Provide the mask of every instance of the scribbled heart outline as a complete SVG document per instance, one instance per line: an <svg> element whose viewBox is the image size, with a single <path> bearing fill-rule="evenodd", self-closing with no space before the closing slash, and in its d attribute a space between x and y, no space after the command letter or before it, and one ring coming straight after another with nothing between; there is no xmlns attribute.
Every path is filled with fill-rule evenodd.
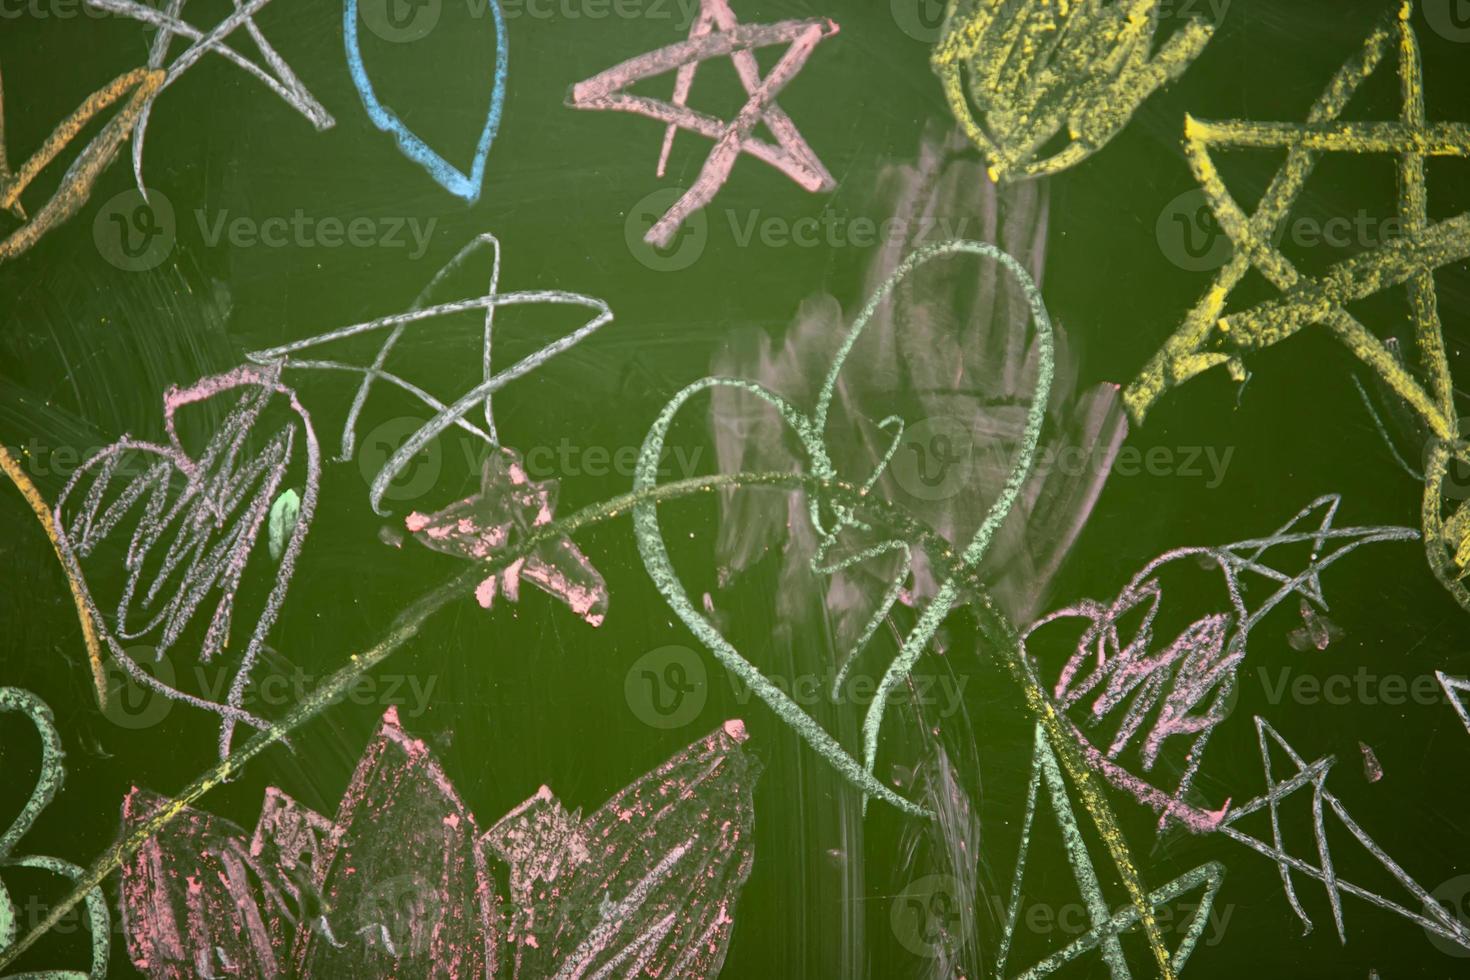
<svg viewBox="0 0 1470 980"><path fill-rule="evenodd" d="M1049 401L1054 370L1054 340L1050 317L1034 280L1020 262L995 244L959 239L926 246L914 250L870 298L847 333L822 386L814 412L809 416L778 394L757 383L738 379L708 377L684 387L668 402L645 437L635 474L634 493L642 495L655 489L665 440L678 409L695 393L718 386L736 387L769 403L797 435L817 480L828 483L839 479L822 438L839 374L862 332L892 292L916 269L939 257L962 253L991 259L1011 273L1025 294L1038 344L1038 375L1015 465L979 527L956 561L957 576L974 570L983 559L997 530L1011 511L1032 468ZM878 737L889 694L910 671L946 617L960 601L962 588L956 577L945 580L922 611L881 680L863 720L864 761L860 764L813 718L729 644L709 619L692 604L675 570L659 526L656 504L644 500L633 507L635 535L646 570L673 611L729 671L737 675L787 724L864 794L864 805L875 796L910 814L926 817L928 811L904 798L874 777ZM899 596L911 565L909 545L901 540L884 541L840 562L827 562L827 554L844 527L867 529L850 507L827 502L836 522L829 531L823 523L821 495L809 497L809 515L821 543L811 562L814 573L826 574L888 552L899 551L907 558L861 637L858 650L875 631ZM891 445L860 491L870 492L898 449L903 433L903 420L893 415L879 423L886 431L896 424Z"/></svg>
<svg viewBox="0 0 1470 980"><path fill-rule="evenodd" d="M1263 536L1218 546L1190 546L1173 549L1151 560L1131 578L1116 598L1105 602L1087 599L1040 617L1019 634L1023 667L1090 764L1116 788L1158 813L1160 831L1175 819L1196 834L1215 830L1229 818L1230 799L1215 811L1186 801L1214 730L1228 718L1239 669L1246 656L1251 631L1278 605L1296 595L1325 610L1329 607L1320 582L1321 572L1363 545L1419 538L1414 528L1390 526L1335 526L1342 498L1331 494L1315 499L1279 528ZM1168 662L1168 694L1160 690L1157 697L1169 711L1168 698L1196 679L1184 676L1194 667L1204 667L1191 709L1215 691L1202 716L1179 716L1180 723L1135 742L1131 733L1122 745L1143 752L1143 771L1153 777L1151 759L1167 737L1192 735L1178 783L1172 793L1115 760L1084 731L1070 712L1117 670L1130 670L1130 662L1150 664L1183 642L1186 653ZM1196 619L1173 638L1155 642L1154 620L1164 597L1159 571L1184 560L1207 560L1219 574L1229 603L1229 614L1212 613ZM1075 618L1090 623L1054 683L1042 683L1043 666L1027 647L1033 635L1051 623ZM1310 561L1296 574L1275 568L1266 557L1272 548L1310 543ZM1222 631L1215 659L1199 659L1187 645L1203 626L1218 626ZM1140 606L1147 606L1143 622L1131 629L1129 642L1123 643L1119 623ZM1275 591L1263 596L1259 586L1251 604L1245 574L1249 572L1277 585ZM1133 712L1121 702L1093 719ZM1134 705L1140 685L1123 698ZM1078 677L1089 664L1093 673ZM1326 551L1327 544L1339 544L1336 550Z"/></svg>
<svg viewBox="0 0 1470 980"><path fill-rule="evenodd" d="M497 134L503 110L508 69L508 42L504 19L497 0L485 0L492 14L496 32L496 61L489 113L474 154L469 175L453 166L403 123L397 114L378 99L362 58L359 41L357 0L346 0L344 7L344 41L350 75L370 118L376 127L393 135L401 152L424 168L434 180L451 193L473 204L480 196L488 154Z"/></svg>
<svg viewBox="0 0 1470 980"><path fill-rule="evenodd" d="M53 513L61 558L80 585L83 602L114 657L134 681L165 696L221 716L219 757L228 756L235 725L242 721L260 730L270 723L241 708L254 663L279 613L316 506L320 475L320 448L308 414L293 390L280 383L278 367L241 366L225 373L207 377L184 389L172 387L162 397L167 446L125 436L86 460L71 477L57 500ZM132 603L135 579L148 552L187 507L212 506L202 482L221 477L215 469L204 471L184 447L175 427L177 408L250 387L257 389L257 404L248 405L249 392L230 411L244 423L238 433L225 427L214 433L200 458L213 462L222 453L232 468L252 425L274 395L283 395L301 422L306 444L306 476L298 517L276 569L275 581L253 630L224 703L217 703L179 690L149 674L128 654L96 603L79 558L115 529L107 517L112 510L129 511L149 489L155 467L167 464L187 478L184 488L175 496L163 485L164 504L155 509L149 499L142 519L133 530L126 561L133 571L119 601L120 613ZM221 648L216 630L223 615L226 630L235 610L231 574L238 579L262 532L270 500L258 508L248 527L231 527L225 539L243 531L243 540L234 544L241 565L225 569L229 595L216 608L201 659L206 661ZM129 482L114 501L99 515L121 454L132 451L156 456L160 462ZM94 470L101 471L88 489L82 513L82 541L74 540L74 529L64 510L73 493ZM278 472L265 474L266 496L273 498L289 464L291 447L288 441L287 458ZM170 611L171 599L158 614L124 639L138 639L158 625ZM182 622L192 620L206 593L200 591ZM172 641L166 637L156 654L162 658ZM179 591L190 586L186 572ZM237 478L240 471L231 468L224 473ZM93 522L100 519L104 526L94 531ZM118 630L126 631L128 625L120 620ZM242 519L251 517L248 505Z"/></svg>

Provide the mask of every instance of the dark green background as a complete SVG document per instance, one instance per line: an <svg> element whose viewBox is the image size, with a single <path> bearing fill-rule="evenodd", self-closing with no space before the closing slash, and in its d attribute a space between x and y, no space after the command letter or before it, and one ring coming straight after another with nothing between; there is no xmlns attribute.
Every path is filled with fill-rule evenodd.
<svg viewBox="0 0 1470 980"><path fill-rule="evenodd" d="M828 290L855 312L871 249L738 246L725 215L887 217L873 187L883 164L913 158L925 127L949 118L923 42L901 29L923 20L883 2L736 2L745 22L827 14L843 29L820 47L780 100L840 183L831 195L808 195L775 171L744 157L710 211L709 240L697 263L677 273L650 270L626 241L628 210L653 190L661 126L644 119L564 108L569 84L683 36L673 4L630 18L512 17L507 107L479 203L469 207L442 190L368 122L345 69L338 4L276 0L256 20L339 124L320 135L256 81L210 56L159 98L147 138L146 181L173 204L178 236L168 259L149 273L119 270L102 259L92 227L99 208L132 185L128 159L113 164L78 217L0 271L0 437L37 450L27 463L51 500L69 471L48 449L96 450L124 433L159 438L161 389L235 366L247 352L405 308L437 268L477 233L493 231L505 246L502 289L569 289L606 299L617 321L497 400L502 437L515 447L636 447L659 408L678 387L707 373L712 351L737 326L783 331L804 296ZM588 808L727 717L743 715L768 766L757 793L756 866L740 904L726 977L925 977L928 964L898 943L888 913L915 870L899 844L905 821L880 804L859 824L852 791L758 704L741 705L711 660L709 703L688 727L665 732L640 723L623 696L625 672L646 650L694 642L651 588L624 518L578 539L608 579L613 599L607 624L593 631L539 592L487 614L467 600L450 607L379 671L435 683L427 711L404 722L427 737L482 824L548 783L568 805ZM1084 382L1130 380L1210 279L1172 265L1155 228L1168 203L1194 186L1179 148L1183 116L1296 120L1388 6L1379 2L1233 0L1217 37L1182 81L1152 99L1108 149L1052 181L1045 301L1081 353ZM1436 584L1417 545L1377 545L1336 565L1324 580L1343 639L1321 654L1288 649L1294 602L1253 635L1239 710L1213 741L1200 785L1211 799L1250 799L1263 785L1247 710L1265 715L1306 757L1339 756L1330 786L1385 848L1428 889L1467 873L1466 810L1470 739L1447 706L1267 704L1256 666L1318 674L1470 672L1470 621ZM1268 531L1320 493L1342 492L1344 523L1416 525L1421 488L1394 466L1351 384L1355 363L1318 331L1251 359L1252 379L1241 393L1218 371L1165 398L1130 446L1233 448L1227 479L1114 474L1066 567L1050 604L1113 595L1150 556L1175 545L1223 543ZM215 758L211 719L177 706L155 727L127 730L101 716L91 695L75 615L53 554L18 494L0 492L0 652L4 683L33 690L53 707L68 750L68 784L22 848L86 864L112 840L129 785L174 792ZM1224 942L1198 948L1186 975L1446 977L1470 974L1470 962L1440 953L1416 926L1346 898L1348 945L1339 945L1321 888L1298 879L1317 930L1303 938L1270 862L1220 838L1151 837L1148 815L1118 799L1147 880L1154 887L1207 859L1230 868L1219 902L1234 907ZM416 547L384 548L357 463L327 466L320 511L272 646L317 677L374 640L401 606L457 569L453 560ZM145 58L149 35L132 21L25 14L0 21L10 162L18 164L87 93ZM395 46L361 34L380 96L452 161L466 161L488 100L491 26L445 0L440 23L424 40ZM967 677L967 712L982 770L968 773L984 827L983 879L1000 895L1008 886L1025 793L1030 727L1010 678L966 652L941 665ZM205 801L210 809L250 826L268 784L330 814L382 705L337 705ZM437 219L428 253L413 261L402 248L209 247L194 211L234 215ZM1301 215L1388 214L1393 202L1393 166L1385 159L1324 162L1299 204ZM404 343L413 378L447 397L474 383L478 326L469 317ZM1432 119L1464 120L1470 43L1435 33L1417 10ZM813 668L760 661L771 630L771 574L758 573L727 597L736 643L774 673ZM35 761L19 719L2 718L5 813L18 809ZM340 379L295 379L331 453L351 386ZM1461 368L1470 283L1463 265L1439 274L1448 348ZM1038 845L1027 896L1054 905L1078 900L1061 852ZM396 515L470 494L477 480L452 441L429 498L394 503ZM575 324L536 313L498 334L501 364ZM630 476L577 473L562 480L560 514L628 489ZM1432 217L1470 208L1463 163L1430 166ZM1244 203L1254 202L1281 155L1232 155L1225 175ZM708 64L695 85L695 104L727 115L741 102L727 65ZM715 511L703 503L672 506L663 517L671 539L713 540ZM1398 110L1390 69L1362 91L1352 115L1389 120ZM666 184L693 180L709 143L682 133ZM1392 888L1342 834L1333 853L1343 876ZM884 770L915 750L911 716L896 712L886 728ZM713 452L694 412L672 439L712 466ZM362 430L419 410L384 393L370 403ZM1013 969L1059 944L1056 934L1019 938ZM1407 339L1400 302L1382 301L1363 309ZM1361 775L1358 741L1374 746L1387 776L1372 786ZM1323 247L1293 254L1311 271L1348 253ZM228 5L192 0L186 18L212 24ZM1311 854L1310 830L1295 809L1292 853ZM690 592L714 587L707 547ZM856 716L833 708L822 720L852 734ZM1126 942L1139 976L1150 964L1136 935ZM1106 975L1093 955L1062 975ZM131 975L118 933L113 973ZM999 931L982 912L987 956ZM26 195L34 209L51 182Z"/></svg>

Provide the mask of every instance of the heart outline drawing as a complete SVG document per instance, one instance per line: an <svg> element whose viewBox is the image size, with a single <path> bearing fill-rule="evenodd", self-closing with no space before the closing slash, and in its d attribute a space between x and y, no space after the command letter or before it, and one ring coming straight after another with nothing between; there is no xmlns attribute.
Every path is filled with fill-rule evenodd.
<svg viewBox="0 0 1470 980"><path fill-rule="evenodd" d="M242 707L252 668L279 613L316 506L321 472L319 445L308 414L293 390L280 383L278 367L243 366L203 379L186 388L171 387L162 397L167 444L147 442L127 435L87 459L69 479L53 510L61 559L80 585L82 600L117 663L139 686L220 716L219 756L228 756L236 723L267 729L270 724ZM146 642L161 630L153 649L159 659L175 644L214 591L219 592L199 654L204 664L228 647L239 583L266 527L269 508L285 482L299 432L305 442L305 478L298 517L276 565L273 585L263 604L223 703L186 693L145 671L120 642ZM126 578L112 622L100 609L80 561L120 529L128 538L125 556ZM242 393L197 457L185 447L175 425L177 409L238 391ZM245 453L254 426L276 395L284 396L296 418L269 437L255 455ZM124 468L128 454L151 459L140 473L130 473ZM157 544L163 553L152 570L144 568ZM178 490L175 473L185 478Z"/></svg>

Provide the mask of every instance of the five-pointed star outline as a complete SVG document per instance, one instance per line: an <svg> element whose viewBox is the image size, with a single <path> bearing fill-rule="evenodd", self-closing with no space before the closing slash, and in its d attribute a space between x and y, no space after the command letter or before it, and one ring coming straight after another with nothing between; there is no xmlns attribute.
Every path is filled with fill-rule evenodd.
<svg viewBox="0 0 1470 980"><path fill-rule="evenodd" d="M1239 381L1247 375L1240 354L1274 344L1313 322L1322 323L1428 421L1441 439L1450 437L1455 417L1432 271L1470 256L1470 212L1432 225L1428 219L1424 163L1429 156L1470 157L1470 125L1426 122L1418 44L1409 20L1414 5L1406 2L1370 34L1361 51L1343 65L1311 109L1305 123L1187 120L1185 145L1189 164L1235 252L1183 323L1124 393L1126 407L1138 423L1166 390L1223 363ZM1323 153L1388 154L1398 157L1400 238L1347 259L1316 278L1304 276L1273 242ZM1435 368L1432 389L1428 392L1381 341L1344 306L1400 284L1407 284L1421 352ZM1283 149L1287 155L1256 209L1249 217L1224 185L1210 149ZM1400 88L1404 96L1400 120L1393 122L1345 122L1339 118L1360 86L1396 47ZM1222 315L1230 296L1253 267L1284 294L1245 311ZM1221 340L1235 352L1217 349Z"/></svg>
<svg viewBox="0 0 1470 980"><path fill-rule="evenodd" d="M306 370L343 371L363 376L346 419L339 462L351 459L355 453L357 423L373 383L379 380L392 384L419 400L435 414L390 454L371 480L369 500L376 513L387 516L380 504L390 484L422 449L450 427L460 428L492 449L501 447L493 420L492 395L510 382L532 372L613 320L611 308L601 299L561 290L499 291L501 246L494 234L484 233L470 242L431 279L408 311L384 316L246 355L252 362ZM448 405L416 384L385 368L386 361L407 328L420 322L469 311L483 311L481 381ZM497 370L492 366L492 346L496 309L523 305L571 306L590 311L590 315L578 328L557 338L508 367ZM490 251L490 269L486 291L472 298L425 305L448 277L484 249ZM370 365L292 355L347 338L381 331L387 334ZM477 407L483 408L484 426L472 422L468 416ZM443 355L451 359L462 355L452 349Z"/></svg>
<svg viewBox="0 0 1470 980"><path fill-rule="evenodd" d="M151 69L162 69L174 35L192 42L168 65L161 85L147 97L137 120L133 144L133 159L135 179L140 190L146 194L142 173L142 155L147 126L154 99L208 52L215 52L258 79L309 120L319 132L335 125L335 119L310 93L285 60L268 42L252 17L271 0L233 0L233 12L206 32L182 19L184 0L167 0L166 9L160 10L136 0L87 0L88 4L101 10L135 19L158 29L150 45L147 66ZM226 43L228 36L241 27L250 35L268 68L264 68L238 53Z"/></svg>
<svg viewBox="0 0 1470 980"><path fill-rule="evenodd" d="M767 25L740 25L726 0L701 0L701 9L687 39L624 62L573 86L567 103L573 108L633 112L668 124L657 171L663 176L675 131L683 128L716 141L692 187L651 227L644 240L658 247L668 247L686 217L710 203L724 184L740 154L747 153L781 171L806 190L814 192L834 190L836 182L789 117L774 100L801 69L817 44L840 29L828 18L789 20ZM729 122L686 107L695 72L702 61L729 55L749 99ZM635 82L678 69L672 101L663 101L627 92ZM769 73L762 78L753 50L785 42L788 49ZM774 145L753 135L756 126L763 122L777 141Z"/></svg>
<svg viewBox="0 0 1470 980"><path fill-rule="evenodd" d="M1267 722L1257 715L1255 722L1266 787L1265 795L1235 808L1218 831L1276 862L1288 901L1308 932L1314 925L1297 897L1291 874L1300 874L1321 883L1326 891L1340 941L1347 944L1341 898L1346 893L1406 919L1439 937L1470 951L1470 927L1435 900L1355 821L1341 801L1325 785L1335 759L1328 755L1309 763ZM1334 861L1325 818L1329 812L1366 852L1414 898L1414 906L1403 905L1344 878ZM1287 849L1281 827L1280 805L1286 798L1310 786L1312 822L1317 865L1293 855ZM1235 824L1261 809L1270 813L1271 842L1236 829ZM1272 770L1272 746L1288 758L1297 771L1278 781Z"/></svg>

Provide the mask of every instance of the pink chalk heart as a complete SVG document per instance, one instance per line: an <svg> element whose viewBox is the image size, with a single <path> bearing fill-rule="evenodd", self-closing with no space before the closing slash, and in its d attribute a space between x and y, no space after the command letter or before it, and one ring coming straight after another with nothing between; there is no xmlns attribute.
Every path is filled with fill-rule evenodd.
<svg viewBox="0 0 1470 980"><path fill-rule="evenodd" d="M221 716L220 755L228 754L235 725L242 721L259 728L267 723L241 708L253 665L279 613L316 504L320 472L319 447L308 415L291 390L280 384L276 367L241 367L165 393L163 414L168 443L150 443L126 436L89 458L68 482L54 509L61 556L82 586L83 599L117 663L142 687ZM229 660L215 684L204 684L205 671L198 672L204 695L190 693L147 672L127 650L149 645L160 661L177 646L197 647L199 664ZM273 502L285 489L295 466L304 482L298 515L276 563L258 543ZM224 412L197 452L189 450L180 434L178 412L181 407L207 404ZM270 580L264 598L250 602L256 581ZM237 635L241 620L249 632L242 646Z"/></svg>

